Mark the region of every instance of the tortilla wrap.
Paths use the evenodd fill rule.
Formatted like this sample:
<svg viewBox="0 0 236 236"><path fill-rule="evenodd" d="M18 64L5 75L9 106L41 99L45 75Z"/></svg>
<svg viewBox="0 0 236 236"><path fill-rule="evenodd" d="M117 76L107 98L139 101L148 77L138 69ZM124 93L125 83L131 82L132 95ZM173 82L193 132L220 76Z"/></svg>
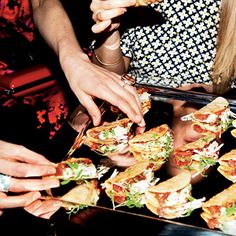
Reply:
<svg viewBox="0 0 236 236"><path fill-rule="evenodd" d="M65 202L67 201L75 204L82 205L96 205L99 198L100 190L98 187L98 183L97 180L90 180L92 181L83 182L82 184L78 185L72 189L67 193L61 197L61 200L65 201L62 206L66 208L70 207L70 204Z"/></svg>
<svg viewBox="0 0 236 236"><path fill-rule="evenodd" d="M236 164L236 149L234 149L220 157L219 162L220 165L219 166L217 169L224 177L233 182L236 182L236 176L235 165L230 166L229 160L230 161L234 161Z"/></svg>
<svg viewBox="0 0 236 236"><path fill-rule="evenodd" d="M190 171L184 170L177 175L169 179L158 184L147 189L148 192L154 193L158 193L173 192L177 191L184 188L185 187L189 184L190 184L191 179L191 175Z"/></svg>
<svg viewBox="0 0 236 236"><path fill-rule="evenodd" d="M127 118L124 118L113 122L107 123L101 126L95 127L88 130L87 129L86 135L89 142L102 143L113 143L118 141L114 138L106 138L105 140L101 140L99 137L99 134L104 131L110 131L115 128L119 126L120 127L127 128L127 136L132 125L132 121L131 120Z"/></svg>

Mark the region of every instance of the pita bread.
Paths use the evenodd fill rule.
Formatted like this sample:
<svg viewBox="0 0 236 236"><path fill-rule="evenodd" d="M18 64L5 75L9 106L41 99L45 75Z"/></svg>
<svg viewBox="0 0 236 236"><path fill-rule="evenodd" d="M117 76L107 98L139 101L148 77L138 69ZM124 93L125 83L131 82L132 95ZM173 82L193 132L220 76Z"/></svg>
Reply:
<svg viewBox="0 0 236 236"><path fill-rule="evenodd" d="M184 188L185 187L189 184L190 184L191 179L191 175L190 171L184 170L177 175L171 178L156 185L149 188L146 190L152 193L159 193L172 192L177 191Z"/></svg>
<svg viewBox="0 0 236 236"><path fill-rule="evenodd" d="M63 206L66 208L67 208L71 205L70 204L69 202L80 205L96 205L99 198L100 190L98 187L98 182L95 180L91 180L93 181L88 181L81 183L83 184L78 185L72 189L67 193L61 197L61 200L65 201ZM68 201L68 203L65 202Z"/></svg>
<svg viewBox="0 0 236 236"><path fill-rule="evenodd" d="M117 142L117 139L109 137L103 140L99 138L99 135L101 132L114 130L114 128L118 127L127 128L127 136L129 133L129 131L132 125L133 124L131 120L127 118L124 118L113 122L107 123L101 126L95 127L90 129L86 131L86 135L88 139L89 142L102 143L112 143Z"/></svg>
<svg viewBox="0 0 236 236"><path fill-rule="evenodd" d="M236 183L234 184L233 184L228 188L217 194L204 203L202 207L204 211L209 212L207 208L211 207L212 206L223 206L228 204L226 203L232 203L232 202L236 203Z"/></svg>
<svg viewBox="0 0 236 236"><path fill-rule="evenodd" d="M217 114L219 112L226 109L229 105L228 101L225 98L221 97L217 97L217 98L212 101L213 102L208 103L208 104L197 111L193 113L193 117L197 120L201 120L203 119L199 118L203 115ZM203 120L204 121L204 118Z"/></svg>
<svg viewBox="0 0 236 236"><path fill-rule="evenodd" d="M234 161L236 164L236 149L234 149L220 157L219 162L220 165L219 166L217 169L224 177L233 182L236 182L236 175L235 166L230 166L229 163L230 160Z"/></svg>

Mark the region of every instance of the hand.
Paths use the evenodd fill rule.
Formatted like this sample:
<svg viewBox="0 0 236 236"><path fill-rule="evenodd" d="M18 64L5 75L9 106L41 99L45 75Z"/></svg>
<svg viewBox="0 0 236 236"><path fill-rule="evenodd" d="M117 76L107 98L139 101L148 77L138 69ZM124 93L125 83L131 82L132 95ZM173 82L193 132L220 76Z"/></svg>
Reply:
<svg viewBox="0 0 236 236"><path fill-rule="evenodd" d="M81 104L85 107L92 118L94 125L99 125L101 121L101 113L98 108L93 99L95 97L102 99L117 107L129 117L132 121L136 123L140 126L145 126L145 123L141 109L141 105L135 88L131 86L127 85L124 87L119 75L109 71L94 64L87 57L81 57L81 54L73 52L75 53L71 53L69 57L61 63L66 76L72 90L75 94L79 100Z"/></svg>
<svg viewBox="0 0 236 236"><path fill-rule="evenodd" d="M114 0L93 0L90 6L90 10L91 9L93 13L92 17L95 22L96 22L92 27L92 31L95 33L100 33L103 31L113 31L119 28L120 23L118 18L126 12L126 8L132 6L136 5L136 0L118 0L120 1Z"/></svg>
<svg viewBox="0 0 236 236"><path fill-rule="evenodd" d="M50 175L56 173L55 165L49 161L43 156L32 151L22 146L2 141L0 141L0 173L6 175L11 176L8 192L14 193L9 196L6 193L0 192L0 197L1 199L0 204L1 214L3 209L10 208L23 207L27 207L38 199L40 199L41 195L39 191L57 187L60 185L59 180L52 178L46 178L42 179L38 177ZM50 214L48 209L43 214L41 209L41 216L46 217ZM55 211L55 206L51 204L51 212ZM34 213L31 207L28 211ZM34 203L34 205L34 211L36 208ZM39 206L37 204L37 209Z"/></svg>

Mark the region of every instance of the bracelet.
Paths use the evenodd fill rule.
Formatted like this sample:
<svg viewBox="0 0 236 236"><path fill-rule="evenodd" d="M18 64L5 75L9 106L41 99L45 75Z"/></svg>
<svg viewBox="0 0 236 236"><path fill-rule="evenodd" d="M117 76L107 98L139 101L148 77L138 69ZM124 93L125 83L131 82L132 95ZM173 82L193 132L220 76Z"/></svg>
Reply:
<svg viewBox="0 0 236 236"><path fill-rule="evenodd" d="M96 59L101 65L108 66L114 66L119 64L120 62L120 60L117 61L113 63L105 63L100 60L97 55L95 51L93 52Z"/></svg>

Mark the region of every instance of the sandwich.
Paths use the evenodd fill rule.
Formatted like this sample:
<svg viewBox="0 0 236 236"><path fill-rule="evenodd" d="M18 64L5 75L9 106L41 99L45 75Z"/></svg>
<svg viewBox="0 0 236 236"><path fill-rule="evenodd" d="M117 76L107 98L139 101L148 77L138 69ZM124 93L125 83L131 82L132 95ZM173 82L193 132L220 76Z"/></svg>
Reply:
<svg viewBox="0 0 236 236"><path fill-rule="evenodd" d="M66 209L69 214L73 213L77 213L80 210L89 206L96 206L100 196L100 190L98 186L98 182L95 178L93 180L82 182L73 188L68 192L66 194L59 198L62 202L62 206Z"/></svg>
<svg viewBox="0 0 236 236"><path fill-rule="evenodd" d="M204 174L204 173L210 166L214 166L217 162L219 157L219 151L223 144L219 145L214 134L209 133L204 135L194 142L188 143L182 146L177 148L174 150L173 161L176 167L190 170L192 173L199 174L199 173Z"/></svg>
<svg viewBox="0 0 236 236"><path fill-rule="evenodd" d="M194 209L200 208L205 200L205 198L198 199L192 198L191 191L192 187L190 182L191 180L191 175L189 171L183 170L182 172L175 176L169 179L147 189L145 193L146 201L146 206L151 212L160 217L168 219L171 219L189 216Z"/></svg>
<svg viewBox="0 0 236 236"><path fill-rule="evenodd" d="M125 149L128 145L128 141L132 136L131 128L132 124L131 120L127 118L124 118L113 122L107 123L101 126L95 127L88 130L87 129L86 135L86 139L85 144L87 144L91 149L91 150L96 152L101 155L107 155L111 153L115 153L120 152Z"/></svg>
<svg viewBox="0 0 236 236"><path fill-rule="evenodd" d="M163 162L163 163L168 159L170 154L173 150L173 133L172 131L167 124L163 124L161 125L153 128L141 134L139 134L133 137L129 142L129 149L130 151L138 161L145 161L149 160L152 161Z"/></svg>
<svg viewBox="0 0 236 236"><path fill-rule="evenodd" d="M150 110L151 106L151 100L150 98L151 94L147 92L147 89L143 88L138 88L137 91L138 97L140 101L141 105L141 107L143 114L145 114ZM117 114L122 113L120 109L112 105L110 105L110 108L112 112Z"/></svg>
<svg viewBox="0 0 236 236"><path fill-rule="evenodd" d="M153 3L160 2L163 0L136 0L136 6L135 4L136 7L141 6L146 6Z"/></svg>
<svg viewBox="0 0 236 236"><path fill-rule="evenodd" d="M78 158L71 157L71 158L61 162L56 165L56 173L54 176L63 181L61 183L62 185L66 184L71 181L77 181L98 178L98 173L96 167L93 163L89 158L82 157Z"/></svg>
<svg viewBox="0 0 236 236"><path fill-rule="evenodd" d="M139 99L141 103L141 106L143 114L145 114L150 110L151 106L151 100L150 98L151 94L146 91L148 90L144 88L140 88L138 89L137 90L137 94L138 92Z"/></svg>
<svg viewBox="0 0 236 236"><path fill-rule="evenodd" d="M139 162L125 169L125 171L121 172L114 171L110 178L105 181L102 185L107 195L111 200L113 205L113 209L118 208L116 207L126 206L130 208L134 207L141 208L144 204L144 193L147 188L151 186L156 184L159 179L155 178L153 169L154 165L149 162Z"/></svg>
<svg viewBox="0 0 236 236"><path fill-rule="evenodd" d="M232 117L235 117L235 114L232 112L230 110L228 101L224 98L222 97L218 97L209 103L205 106L198 110L181 118L184 121L191 120L192 122L192 126L194 130L201 133L210 132L220 136L220 135L228 129L231 125L233 120Z"/></svg>
<svg viewBox="0 0 236 236"><path fill-rule="evenodd" d="M225 226L229 225L234 226L234 233L236 229L236 197L236 184L232 184L229 188L225 189L221 192L217 194L204 203L202 207L203 213L202 211L201 216L207 224L210 229L214 229L217 228L223 230L225 229Z"/></svg>
<svg viewBox="0 0 236 236"><path fill-rule="evenodd" d="M233 182L236 182L236 149L234 149L229 152L228 152L219 158L219 167L217 169L224 177Z"/></svg>

